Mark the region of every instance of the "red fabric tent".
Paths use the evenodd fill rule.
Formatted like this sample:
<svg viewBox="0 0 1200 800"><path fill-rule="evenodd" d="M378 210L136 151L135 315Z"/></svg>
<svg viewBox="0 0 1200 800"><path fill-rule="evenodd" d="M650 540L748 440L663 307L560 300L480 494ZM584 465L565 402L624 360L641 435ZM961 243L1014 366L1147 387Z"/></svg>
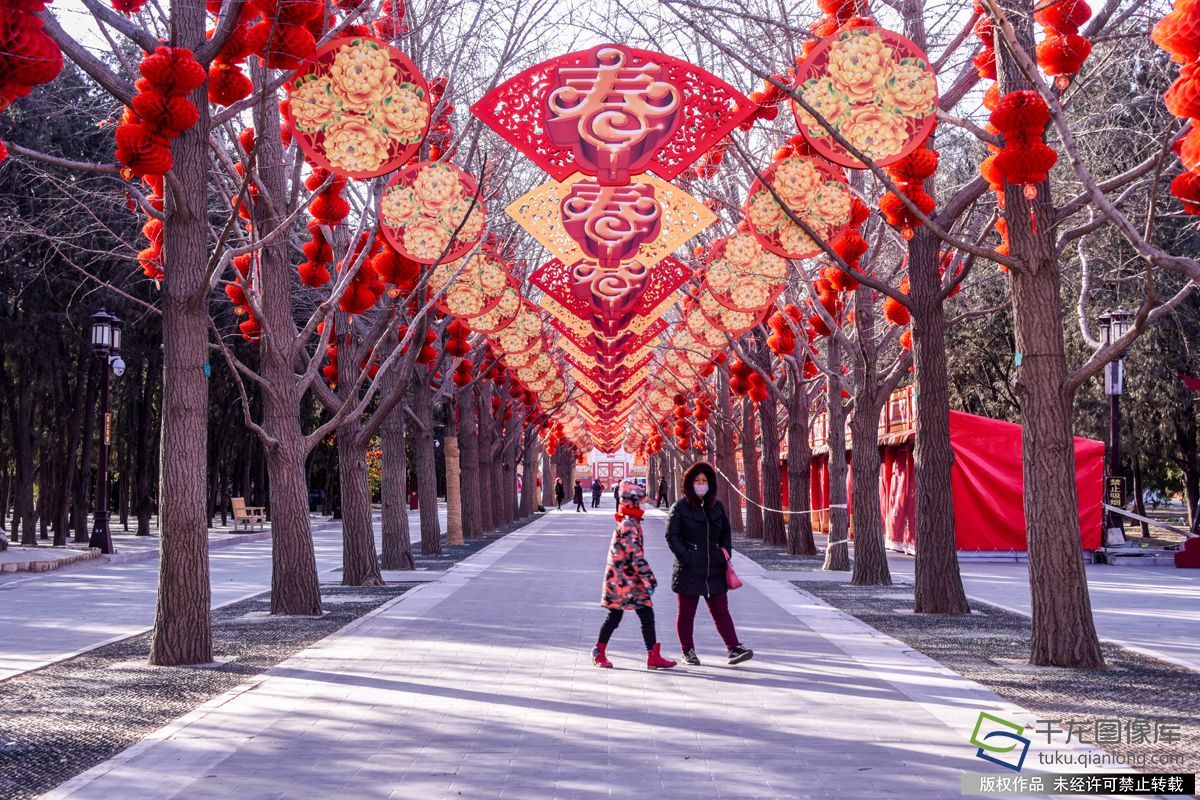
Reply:
<svg viewBox="0 0 1200 800"><path fill-rule="evenodd" d="M1023 490L1021 426L1015 424L955 411L950 412L951 445L954 455L952 485L957 549L969 551L1023 551L1027 549L1023 504ZM886 538L891 548L912 551L917 545L912 445L910 440L881 447L880 497ZM1102 506L1105 444L1075 436L1075 465L1082 547L1088 551L1101 547ZM827 455L817 455L812 460L811 497L812 509L828 509ZM824 529L827 518L823 513L814 519Z"/></svg>

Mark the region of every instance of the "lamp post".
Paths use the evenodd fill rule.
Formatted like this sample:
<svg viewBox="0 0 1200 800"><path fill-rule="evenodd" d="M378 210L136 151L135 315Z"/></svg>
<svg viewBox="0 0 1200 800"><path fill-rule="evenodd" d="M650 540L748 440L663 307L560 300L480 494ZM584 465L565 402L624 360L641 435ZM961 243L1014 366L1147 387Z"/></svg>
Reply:
<svg viewBox="0 0 1200 800"><path fill-rule="evenodd" d="M1112 502L1116 497L1109 498L1109 506L1125 506L1125 485L1120 466L1120 397L1123 392L1124 369L1123 368L1123 353L1105 365L1105 390L1110 399L1110 427L1108 475L1110 487L1116 487L1120 502ZM1099 317L1099 330L1102 343L1107 346L1121 339L1131 329L1134 313L1122 306ZM1107 529L1108 537L1117 541L1105 544L1119 544L1125 541L1123 521L1119 514L1109 512Z"/></svg>
<svg viewBox="0 0 1200 800"><path fill-rule="evenodd" d="M124 373L124 363L119 355L123 322L116 317L102 310L92 315L91 343L93 354L100 363L100 412L101 434L96 505L93 526L88 546L100 549L100 553L111 554L114 550L109 525L108 493L109 489L108 465L111 440L111 416L109 408L110 390L109 370L119 377Z"/></svg>

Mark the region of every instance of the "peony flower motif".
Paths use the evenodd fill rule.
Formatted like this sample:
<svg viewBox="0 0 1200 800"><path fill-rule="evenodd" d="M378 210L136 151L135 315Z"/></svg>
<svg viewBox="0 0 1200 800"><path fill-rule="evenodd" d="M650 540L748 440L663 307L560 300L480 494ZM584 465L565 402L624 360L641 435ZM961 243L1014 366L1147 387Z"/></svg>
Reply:
<svg viewBox="0 0 1200 800"><path fill-rule="evenodd" d="M736 276L734 272L726 261L722 260L718 260L710 264L706 276L706 280L708 284L714 291L727 292L733 287Z"/></svg>
<svg viewBox="0 0 1200 800"><path fill-rule="evenodd" d="M806 82L801 95L805 102L824 118L827 123L836 127L839 120L849 108L850 104L847 97L835 88L830 78L826 77ZM830 134L817 118L793 101L793 106L800 124L815 136L826 137Z"/></svg>
<svg viewBox="0 0 1200 800"><path fill-rule="evenodd" d="M801 257L819 250L819 246L810 238L800 226L788 221L779 232L779 241L782 248L793 257Z"/></svg>
<svg viewBox="0 0 1200 800"><path fill-rule="evenodd" d="M730 266L736 269L745 269L755 263L759 257L762 249L757 240L752 235L739 233L730 236L725 240L724 255Z"/></svg>
<svg viewBox="0 0 1200 800"><path fill-rule="evenodd" d="M934 76L918 63L902 63L893 65L891 73L883 85L883 106L902 115L922 118L934 112L937 101L937 91Z"/></svg>
<svg viewBox="0 0 1200 800"><path fill-rule="evenodd" d="M816 192L809 209L812 213L811 218L806 216L806 220L814 227L819 227L817 223L822 222L828 227L838 227L848 223L851 209L851 195L847 186L839 181L828 181Z"/></svg>
<svg viewBox="0 0 1200 800"><path fill-rule="evenodd" d="M759 281L747 280L739 283L730 293L730 299L733 305L740 309L754 309L761 308L770 302L770 293L768 287Z"/></svg>
<svg viewBox="0 0 1200 800"><path fill-rule="evenodd" d="M405 83L397 87L384 99L376 111L378 117L388 135L394 139L407 143L420 141L425 130L429 117L428 105L411 84Z"/></svg>
<svg viewBox="0 0 1200 800"><path fill-rule="evenodd" d="M341 101L333 93L328 76L300 82L289 95L289 108L298 130L308 133L319 131L341 115Z"/></svg>
<svg viewBox="0 0 1200 800"><path fill-rule="evenodd" d="M783 210L768 191L760 191L752 196L747 206L747 216L751 224L758 230L764 232L774 230L784 219Z"/></svg>
<svg viewBox="0 0 1200 800"><path fill-rule="evenodd" d="M478 315L483 309L485 305L484 298L480 292L468 285L456 281L454 286L450 289L445 298L445 302L452 315L459 317L472 317Z"/></svg>
<svg viewBox="0 0 1200 800"><path fill-rule="evenodd" d="M881 89L882 82L889 76L894 49L886 45L878 29L865 28L850 31L831 45L826 69L835 89L849 98L852 103L864 103L874 101Z"/></svg>
<svg viewBox="0 0 1200 800"><path fill-rule="evenodd" d="M457 169L449 165L441 163L434 163L425 166L420 170L412 187L418 201L426 214L436 215L453 206L462 196L462 187Z"/></svg>
<svg viewBox="0 0 1200 800"><path fill-rule="evenodd" d="M404 229L403 238L404 247L415 259L431 262L441 257L450 240L450 233L434 221L426 218L422 218L410 224Z"/></svg>
<svg viewBox="0 0 1200 800"><path fill-rule="evenodd" d="M390 159L389 141L383 133L362 117L346 116L331 123L325 131L324 146L326 157L333 168L352 174L375 172Z"/></svg>
<svg viewBox="0 0 1200 800"><path fill-rule="evenodd" d="M368 41L356 39L349 44L340 47L330 67L329 74L333 92L341 98L346 108L364 114L372 112L392 91L399 71L391 63L389 50Z"/></svg>
<svg viewBox="0 0 1200 800"><path fill-rule="evenodd" d="M400 228L420 215L420 208L417 203L415 195L411 188L398 186L393 186L386 192L381 205L381 215L386 226L393 228Z"/></svg>
<svg viewBox="0 0 1200 800"><path fill-rule="evenodd" d="M430 274L428 282L428 287L431 292L436 293L443 290L462 265L462 259L458 260L441 262Z"/></svg>
<svg viewBox="0 0 1200 800"><path fill-rule="evenodd" d="M444 214L441 221L452 233L462 224L462 228L458 233L458 241L463 242L473 242L479 238L484 224L484 214L481 206L476 202L472 208L471 198L461 198L449 207Z"/></svg>
<svg viewBox="0 0 1200 800"><path fill-rule="evenodd" d="M899 154L909 139L909 135L904 118L876 107L862 107L851 112L841 126L840 132L848 142L870 159L880 161Z"/></svg>
<svg viewBox="0 0 1200 800"><path fill-rule="evenodd" d="M508 281L507 274L501 266L489 259L485 261L479 276L479 284L491 297L499 293L504 291Z"/></svg>
<svg viewBox="0 0 1200 800"><path fill-rule="evenodd" d="M774 284L783 281L787 275L787 265L785 260L774 253L764 250L756 268L756 276L769 283ZM822 232L818 227L818 233Z"/></svg>
<svg viewBox="0 0 1200 800"><path fill-rule="evenodd" d="M773 181L773 186L775 190L791 209L795 210L804 207L812 193L819 189L825 178L809 159L802 157L794 157L782 160L776 165Z"/></svg>

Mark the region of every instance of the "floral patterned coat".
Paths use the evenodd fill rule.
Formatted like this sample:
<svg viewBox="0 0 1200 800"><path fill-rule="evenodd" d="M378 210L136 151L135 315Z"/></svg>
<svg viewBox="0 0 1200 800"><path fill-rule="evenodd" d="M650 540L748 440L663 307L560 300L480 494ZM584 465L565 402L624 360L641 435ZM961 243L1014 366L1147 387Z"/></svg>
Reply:
<svg viewBox="0 0 1200 800"><path fill-rule="evenodd" d="M624 515L614 530L603 583L601 603L605 608L619 610L634 610L652 606L651 592L657 585L657 581L645 557L641 521L635 517Z"/></svg>

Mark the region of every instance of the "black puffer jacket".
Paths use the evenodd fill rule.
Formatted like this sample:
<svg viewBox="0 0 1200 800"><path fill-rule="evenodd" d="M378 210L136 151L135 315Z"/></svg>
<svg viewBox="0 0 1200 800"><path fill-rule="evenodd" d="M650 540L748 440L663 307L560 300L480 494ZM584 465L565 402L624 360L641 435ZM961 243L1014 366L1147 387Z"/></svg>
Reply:
<svg viewBox="0 0 1200 800"><path fill-rule="evenodd" d="M675 556L671 590L679 594L708 596L727 592L726 560L720 548L732 553L730 524L722 504L716 500L711 508L698 507L685 498L676 502L669 512L666 537L668 545Z"/></svg>

